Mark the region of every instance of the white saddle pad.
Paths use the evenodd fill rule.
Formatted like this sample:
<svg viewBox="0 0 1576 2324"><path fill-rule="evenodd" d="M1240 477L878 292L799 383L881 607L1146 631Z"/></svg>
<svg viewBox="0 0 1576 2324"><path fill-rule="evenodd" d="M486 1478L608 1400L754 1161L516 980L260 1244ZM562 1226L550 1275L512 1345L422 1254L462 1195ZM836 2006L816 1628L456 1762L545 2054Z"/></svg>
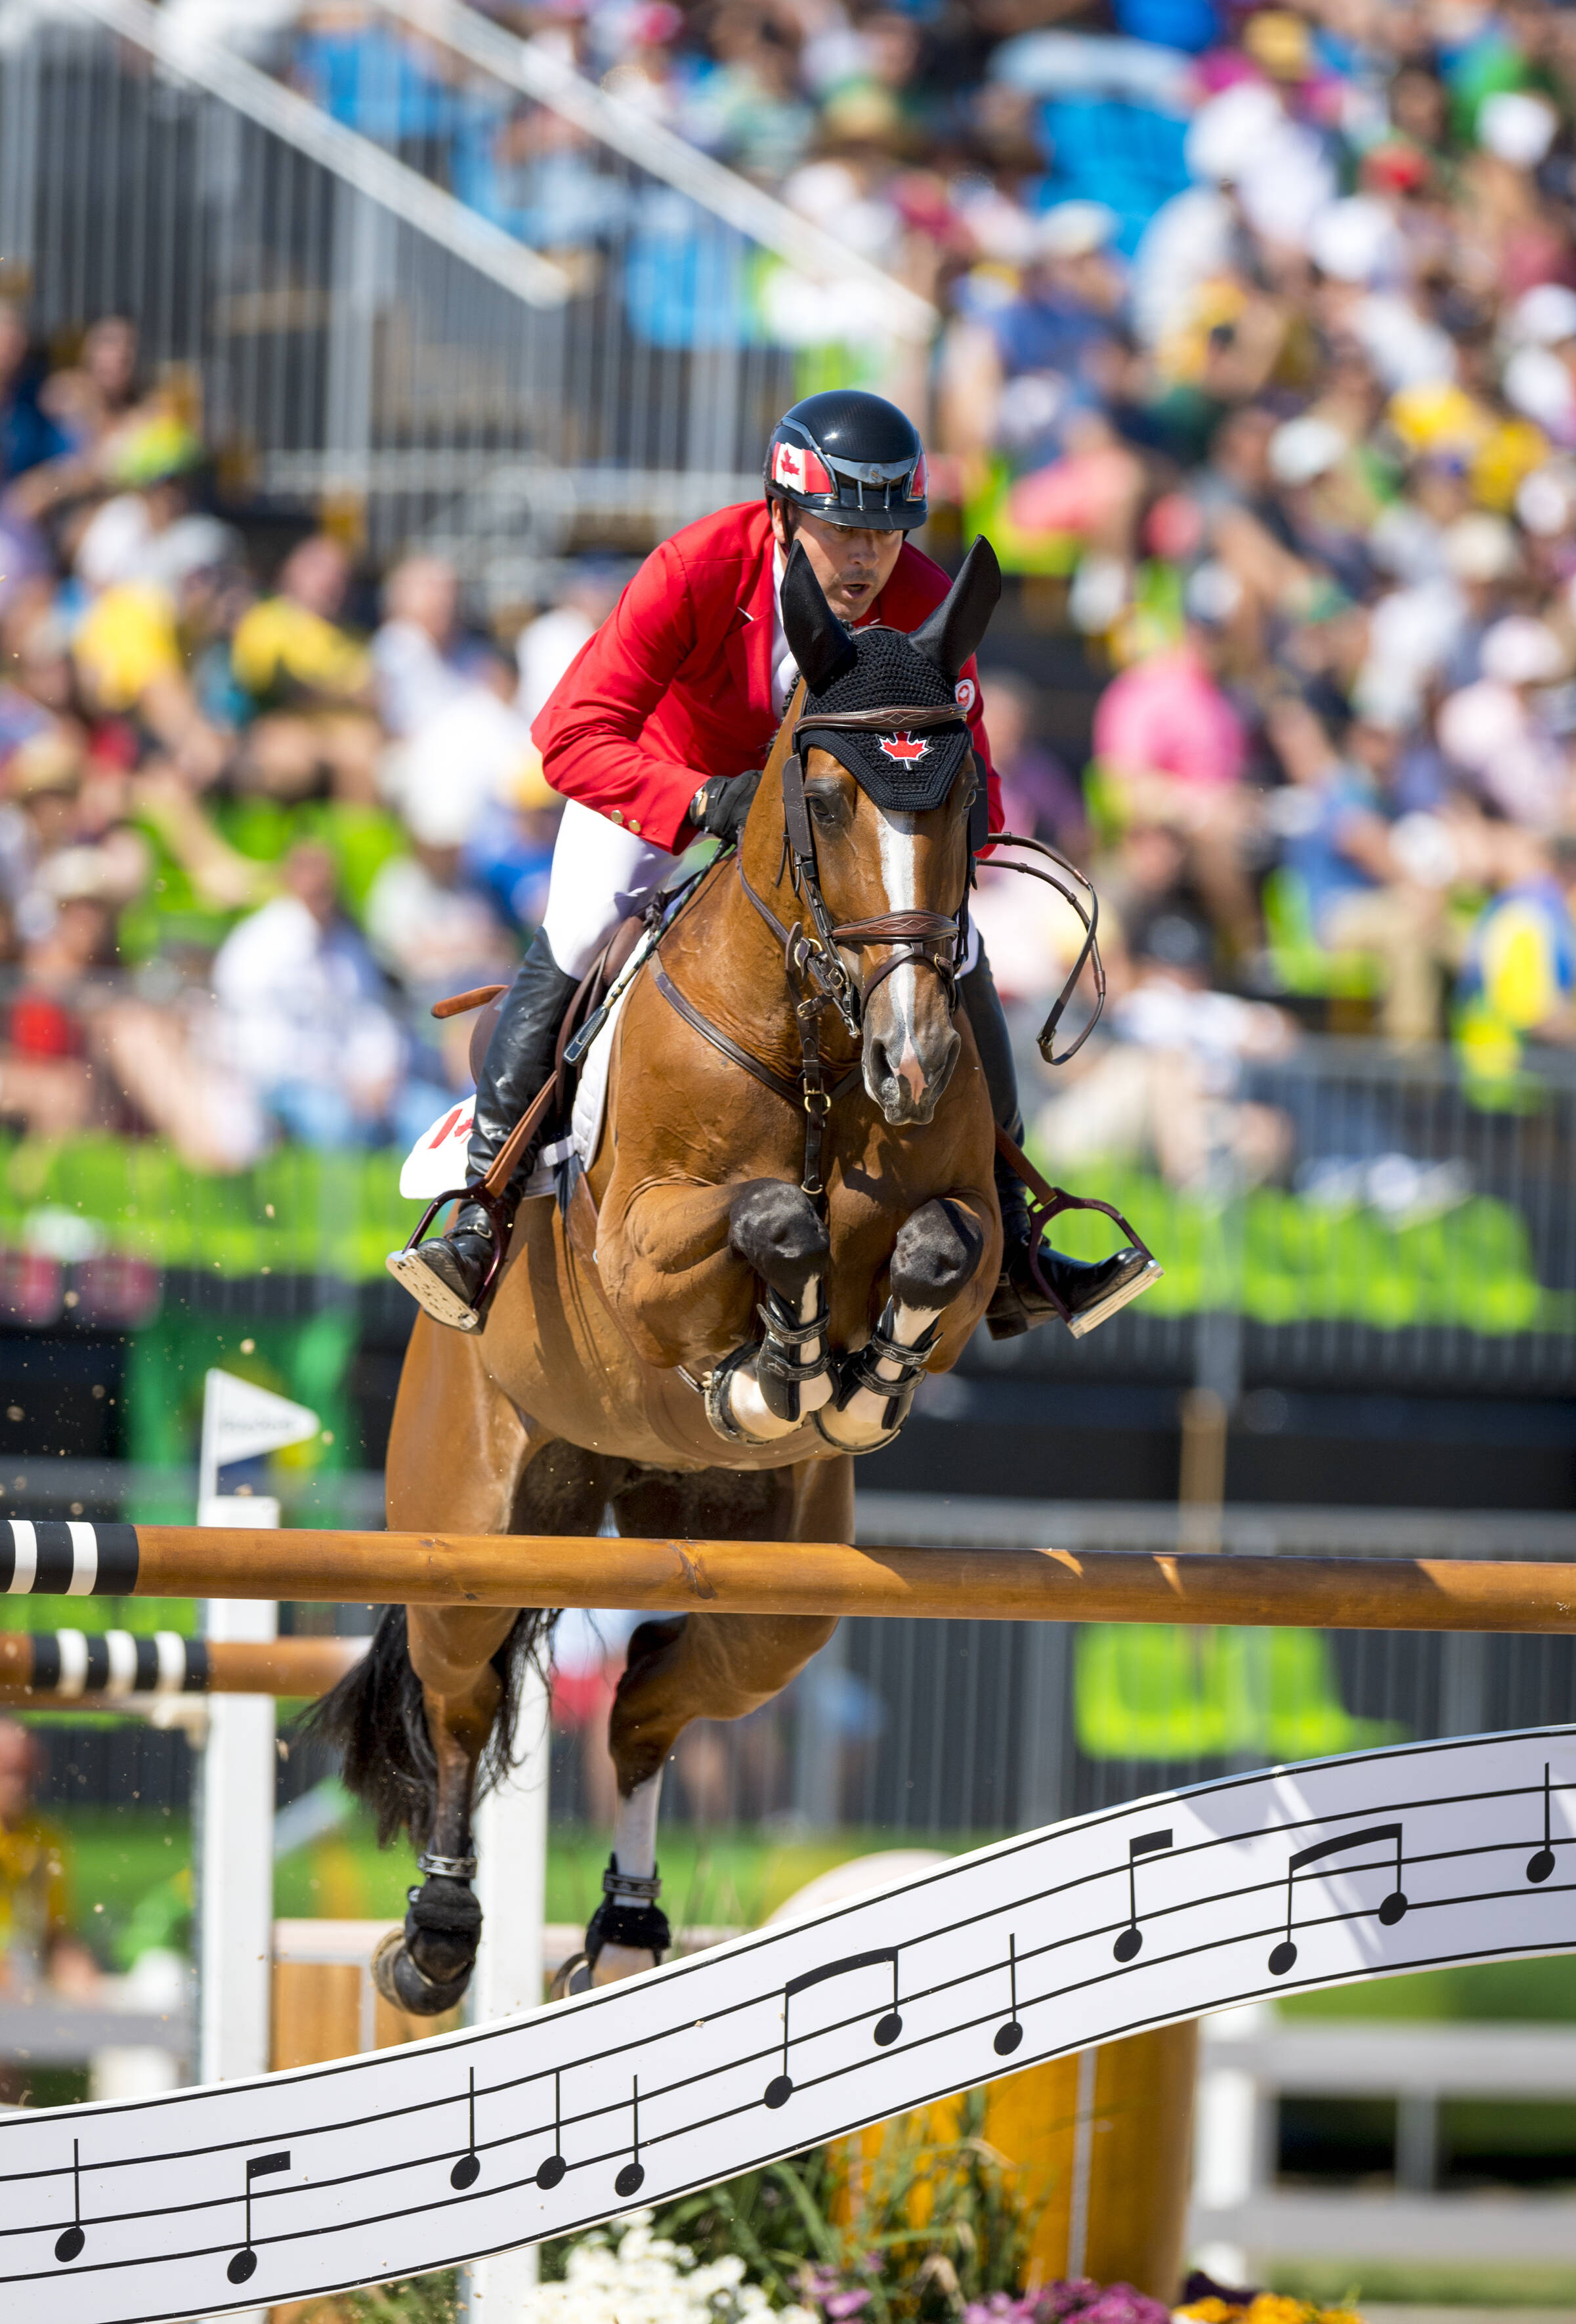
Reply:
<svg viewBox="0 0 1576 2324"><path fill-rule="evenodd" d="M524 1198L554 1193L558 1167L574 1154L585 1169L590 1167L600 1140L605 1108L610 1056L627 988L589 1052L581 1074L572 1111L570 1135L544 1146L523 1191ZM475 1111L475 1095L451 1106L415 1144L401 1167L399 1185L401 1196L426 1203L465 1184L466 1151Z"/></svg>

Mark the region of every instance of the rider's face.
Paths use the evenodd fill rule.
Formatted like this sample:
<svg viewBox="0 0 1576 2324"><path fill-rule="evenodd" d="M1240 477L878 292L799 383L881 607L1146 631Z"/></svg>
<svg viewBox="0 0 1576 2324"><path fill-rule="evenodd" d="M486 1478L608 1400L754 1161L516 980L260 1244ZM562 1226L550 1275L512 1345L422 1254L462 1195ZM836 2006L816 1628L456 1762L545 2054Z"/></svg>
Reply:
<svg viewBox="0 0 1576 2324"><path fill-rule="evenodd" d="M864 619L883 589L896 565L905 535L899 531L834 526L812 514L799 511L791 538L803 543L813 569L834 613L847 624ZM770 506L774 535L786 555L789 543L784 503L773 498Z"/></svg>

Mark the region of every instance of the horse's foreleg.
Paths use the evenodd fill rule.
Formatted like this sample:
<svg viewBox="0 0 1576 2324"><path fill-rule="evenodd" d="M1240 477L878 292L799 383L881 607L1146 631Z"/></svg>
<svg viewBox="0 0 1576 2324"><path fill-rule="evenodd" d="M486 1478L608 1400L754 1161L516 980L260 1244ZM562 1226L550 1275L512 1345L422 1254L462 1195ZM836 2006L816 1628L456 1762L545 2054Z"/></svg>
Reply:
<svg viewBox="0 0 1576 2324"><path fill-rule="evenodd" d="M732 1441L769 1442L786 1435L830 1402L834 1392L826 1294L826 1267L830 1245L825 1222L801 1189L782 1182L761 1179L742 1188L731 1205L729 1246L768 1286L757 1312L763 1336L742 1345L713 1371L706 1394L707 1415L718 1434Z"/></svg>
<svg viewBox="0 0 1576 2324"><path fill-rule="evenodd" d="M898 1235L889 1268L889 1295L874 1332L862 1347L843 1360L835 1404L816 1415L816 1425L826 1440L850 1453L869 1451L892 1441L907 1419L919 1379L940 1338L945 1312L977 1275L988 1237L983 1207L960 1196L930 1200L906 1220Z"/></svg>
<svg viewBox="0 0 1576 2324"><path fill-rule="evenodd" d="M598 1264L602 1280L635 1347L650 1361L709 1374L706 1411L714 1427L728 1443L769 1443L784 1437L831 1400L834 1390L825 1290L829 1240L825 1222L807 1196L786 1180L760 1178L728 1187L663 1183L641 1185L622 1211L611 1202L604 1207Z"/></svg>

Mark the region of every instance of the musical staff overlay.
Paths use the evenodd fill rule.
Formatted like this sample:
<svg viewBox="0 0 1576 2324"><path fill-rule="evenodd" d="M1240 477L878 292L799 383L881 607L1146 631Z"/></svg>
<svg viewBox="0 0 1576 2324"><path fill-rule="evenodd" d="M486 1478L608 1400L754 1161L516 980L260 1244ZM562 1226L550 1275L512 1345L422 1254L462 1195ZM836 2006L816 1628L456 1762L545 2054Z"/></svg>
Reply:
<svg viewBox="0 0 1576 2324"><path fill-rule="evenodd" d="M768 1928L642 1977L494 2024L362 2057L217 2087L0 2117L0 2309L9 2324L140 2324L261 2307L448 2265L675 2196L991 2078L1117 2036L1274 1994L1447 1963L1576 1950L1576 1731L1565 1728L1391 1748L1201 1784L995 1844L800 1923Z"/></svg>

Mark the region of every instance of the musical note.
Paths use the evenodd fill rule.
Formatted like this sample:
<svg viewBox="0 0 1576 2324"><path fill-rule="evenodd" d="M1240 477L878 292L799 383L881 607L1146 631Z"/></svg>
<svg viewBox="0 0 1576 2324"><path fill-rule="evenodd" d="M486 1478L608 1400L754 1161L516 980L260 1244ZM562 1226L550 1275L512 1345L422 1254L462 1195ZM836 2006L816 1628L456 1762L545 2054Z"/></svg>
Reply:
<svg viewBox="0 0 1576 2324"><path fill-rule="evenodd" d="M1286 1876L1286 1935L1270 1952L1267 1965L1271 1974L1280 1977L1289 1972L1298 1957L1296 1946L1291 1936L1295 1874L1332 1855L1374 1842L1394 1842L1396 1849L1396 1886L1377 1909L1380 1923L1387 1927L1397 1923L1407 1911L1407 1899L1400 1886L1404 1831L1399 1821L1378 1826L1317 1843L1291 1856Z"/></svg>
<svg viewBox="0 0 1576 2324"><path fill-rule="evenodd" d="M469 2070L468 2104L468 2149L455 2163L450 2173L450 2184L457 2190L465 2190L473 2185L480 2175L481 2166L479 2156L475 2150L475 2080L474 2068Z"/></svg>
<svg viewBox="0 0 1576 2324"><path fill-rule="evenodd" d="M997 2054L1004 2056L1011 2054L1021 2045L1024 2029L1018 2020L1016 1979L1016 1941L1014 1934L1009 1933L1009 1960L1011 2012L1009 2021L998 2029L993 2038L993 2047Z"/></svg>
<svg viewBox="0 0 1576 2324"><path fill-rule="evenodd" d="M1118 1961L1125 1963L1136 1958L1142 1946L1144 1937L1138 1925L1136 1901L1136 1863L1139 1858L1172 1848L1174 1832L1168 1829L1136 1838L1129 1842L1128 1868L1129 1886L1129 1924L1118 1936L1113 1946L1113 1956Z"/></svg>
<svg viewBox="0 0 1576 2324"><path fill-rule="evenodd" d="M554 2070L554 2151L539 2168L535 2179L539 2189L549 2191L560 2183L567 2172L567 2165L561 2150L561 2070Z"/></svg>
<svg viewBox="0 0 1576 2324"><path fill-rule="evenodd" d="M1550 1763L1544 1762L1543 1782L1544 1845L1527 1862L1525 1877L1534 1884L1540 1884L1551 1877L1555 1867L1555 1858L1552 1843L1550 1804Z"/></svg>
<svg viewBox="0 0 1576 2324"><path fill-rule="evenodd" d="M639 2191L644 2181L645 2171L640 2160L639 2089L638 2077L632 2078L631 2108L632 2112L632 2160L620 2170L614 2181L615 2191L622 2197L628 2197Z"/></svg>
<svg viewBox="0 0 1576 2324"><path fill-rule="evenodd" d="M259 2178L288 2171L290 2166L290 2153L282 2150L247 2159L245 2165L244 2186L245 2229L244 2247L231 2258L226 2270L228 2280L236 2284L247 2282L256 2270L257 2255L252 2246L252 2191L254 2181Z"/></svg>
<svg viewBox="0 0 1576 2324"><path fill-rule="evenodd" d="M56 2259L63 2263L73 2261L79 2255L85 2246L85 2232L81 2224L78 2142L73 2139L73 2158L72 2163L74 2218L72 2226L64 2230L57 2239L54 2248Z"/></svg>
<svg viewBox="0 0 1576 2324"><path fill-rule="evenodd" d="M781 2072L770 2082L764 2094L764 2104L774 2110L786 2104L795 2088L788 2070L790 2039L790 2008L793 1997L822 1983L866 1967L889 1963L892 1973L892 2007L879 2019L872 2034L877 2046L887 2047L896 2041L902 2031L902 2020L898 2011L899 1948L891 1947L867 1951L824 1965L789 1979L783 1988L783 2043Z"/></svg>

